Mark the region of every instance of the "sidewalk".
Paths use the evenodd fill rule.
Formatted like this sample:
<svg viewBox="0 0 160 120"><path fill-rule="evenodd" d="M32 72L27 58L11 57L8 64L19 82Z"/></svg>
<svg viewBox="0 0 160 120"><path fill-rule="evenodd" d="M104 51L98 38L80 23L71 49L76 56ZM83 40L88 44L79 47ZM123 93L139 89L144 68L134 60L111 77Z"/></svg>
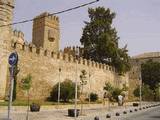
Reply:
<svg viewBox="0 0 160 120"><path fill-rule="evenodd" d="M57 109L56 106L42 106L41 111L36 113L31 113L30 111L29 116L30 120L71 120L75 119L72 117L68 117L68 113L67 109L70 108L74 108L74 105L66 105L64 106L60 106L60 109ZM121 112L125 110L132 109L134 108L130 105L132 105L132 101L130 104L129 102L125 108L124 106L118 107L117 104L111 106L111 108L108 112L108 107L101 104L91 104L90 106L88 105L84 105L84 109L83 111L84 115L77 118L77 120L94 120L94 117L97 116L104 117L107 113L111 114L115 114L116 111ZM12 114L11 113L12 119L13 120L26 120L26 107L22 107L20 106L18 107L13 107ZM5 119L7 116L7 107L4 107L0 106L0 120L5 120ZM151 103L143 103L143 105L149 104ZM78 108L80 108L80 105L78 105Z"/></svg>

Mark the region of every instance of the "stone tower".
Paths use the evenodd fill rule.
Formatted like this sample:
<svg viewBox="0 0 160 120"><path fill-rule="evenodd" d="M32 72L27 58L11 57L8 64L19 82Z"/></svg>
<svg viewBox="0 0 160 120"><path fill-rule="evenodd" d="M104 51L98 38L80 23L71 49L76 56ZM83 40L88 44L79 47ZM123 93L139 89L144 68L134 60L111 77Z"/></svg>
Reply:
<svg viewBox="0 0 160 120"><path fill-rule="evenodd" d="M60 33L59 26L59 18L55 16L51 15L48 14L50 13L45 13L47 12L43 13L35 18L33 22L33 30L32 39L33 39L32 41L35 46L39 48L41 47L46 50L56 52L60 51L59 50Z"/></svg>
<svg viewBox="0 0 160 120"><path fill-rule="evenodd" d="M8 61L8 57L10 46L11 40L12 30L11 26L6 26L12 22L13 14L14 4L14 0L0 0L0 99L3 99L5 95L6 84L7 80Z"/></svg>

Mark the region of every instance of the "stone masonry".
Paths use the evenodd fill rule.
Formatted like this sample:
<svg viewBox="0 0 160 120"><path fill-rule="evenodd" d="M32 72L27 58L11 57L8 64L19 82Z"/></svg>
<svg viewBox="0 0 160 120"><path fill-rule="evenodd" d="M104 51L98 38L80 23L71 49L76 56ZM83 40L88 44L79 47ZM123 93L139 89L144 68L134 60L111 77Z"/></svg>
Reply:
<svg viewBox="0 0 160 120"><path fill-rule="evenodd" d="M87 70L87 84L84 88L84 93L85 91L87 97L89 92L93 92L98 94L101 98L104 92L103 89L105 82L109 82L114 85L118 87L122 87L123 83L128 85L128 73L124 76L120 76L115 72L113 68L107 65L88 60L79 58L77 65L74 56L68 53L63 52L59 52L60 31L59 24L59 18L55 16L45 13L35 17L33 24L33 39L31 44L25 44L24 39L24 35L22 31L12 30L12 26L3 26L10 24L12 21L13 16L14 0L0 0L0 43L0 99L4 99L8 95L9 77L9 72L8 57L11 52L15 51L19 54L19 59L18 66L20 70L17 77L17 99L22 99L20 100L26 99L26 93L20 88L21 81L26 75L31 74L32 76L32 86L30 92L31 99L40 99L45 100L49 95L52 87L60 80L61 82L67 79L74 81L78 78L78 85L79 83L79 76L82 70ZM77 71L78 75L77 77L75 71ZM61 68L61 72L59 72L59 68ZM88 78L90 74L90 79Z"/></svg>
<svg viewBox="0 0 160 120"><path fill-rule="evenodd" d="M12 30L11 26L5 27L5 25L7 25L11 23L12 21L13 16L14 0L10 1L12 0L0 0L0 27L1 25L0 30L0 99L4 99L5 89L6 89L7 77L8 64L7 61L8 63L7 57L8 59L9 49L10 49L9 45L11 42L11 38L10 40L11 36Z"/></svg>

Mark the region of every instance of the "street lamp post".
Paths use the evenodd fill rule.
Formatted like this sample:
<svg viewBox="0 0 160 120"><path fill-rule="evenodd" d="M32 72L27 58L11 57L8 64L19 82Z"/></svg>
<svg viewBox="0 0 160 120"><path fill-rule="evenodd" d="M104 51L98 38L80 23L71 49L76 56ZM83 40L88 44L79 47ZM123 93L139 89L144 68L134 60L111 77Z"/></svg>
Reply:
<svg viewBox="0 0 160 120"><path fill-rule="evenodd" d="M87 83L87 80L85 80L86 78L86 74L87 74L85 70L80 71L83 73L80 75L80 79L81 91L81 114L82 116L83 106L83 89L84 85L88 84Z"/></svg>
<svg viewBox="0 0 160 120"><path fill-rule="evenodd" d="M159 89L158 91L159 95L159 100L160 102L160 82L158 88L159 86L158 90Z"/></svg>
<svg viewBox="0 0 160 120"><path fill-rule="evenodd" d="M140 73L139 78L140 88L139 92L140 96L139 100L140 99L139 103L140 101L140 109L142 105L142 82L141 69L141 65L140 67Z"/></svg>
<svg viewBox="0 0 160 120"><path fill-rule="evenodd" d="M105 59L103 59L105 62L107 62L107 64L112 62L112 58L105 58ZM108 97L108 103L107 106L108 106L108 111L110 111L110 107L112 106L110 105L110 97ZM109 79L111 79L111 75L109 75ZM109 92L108 94L110 94ZM112 74L110 73L110 74ZM111 72L111 71L110 71ZM104 102L105 102L105 101Z"/></svg>
<svg viewBox="0 0 160 120"><path fill-rule="evenodd" d="M60 98L60 90L61 80L60 76L61 78L60 74L61 76L61 68L59 66L59 76L58 89L58 106L59 108Z"/></svg>
<svg viewBox="0 0 160 120"><path fill-rule="evenodd" d="M90 63L89 65L89 106L90 104L91 99L90 101L91 88L91 83L90 79L91 75L90 68Z"/></svg>
<svg viewBox="0 0 160 120"><path fill-rule="evenodd" d="M140 107L141 109L142 101L142 89L141 91L142 87L142 80L140 80Z"/></svg>
<svg viewBox="0 0 160 120"><path fill-rule="evenodd" d="M75 54L76 58L75 56L76 66L76 71L75 84L75 101L74 112L74 116L75 120L77 119L77 95L78 97L77 92L77 85L78 87L77 83L78 79L77 81L78 77L78 64L79 50L77 48L75 52L77 53L75 53L76 55Z"/></svg>

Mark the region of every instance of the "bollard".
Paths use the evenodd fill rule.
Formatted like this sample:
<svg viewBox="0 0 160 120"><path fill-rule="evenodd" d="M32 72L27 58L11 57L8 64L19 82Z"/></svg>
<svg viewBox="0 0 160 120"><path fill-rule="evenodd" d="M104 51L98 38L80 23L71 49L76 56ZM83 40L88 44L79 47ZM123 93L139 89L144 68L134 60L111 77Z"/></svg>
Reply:
<svg viewBox="0 0 160 120"><path fill-rule="evenodd" d="M120 113L116 112L116 116L120 116Z"/></svg>
<svg viewBox="0 0 160 120"><path fill-rule="evenodd" d="M97 116L93 119L95 120L99 120L99 117Z"/></svg>
<svg viewBox="0 0 160 120"><path fill-rule="evenodd" d="M107 113L106 118L111 118L111 116L112 115L108 114Z"/></svg>
<svg viewBox="0 0 160 120"><path fill-rule="evenodd" d="M138 111L136 108L134 111Z"/></svg>
<svg viewBox="0 0 160 120"><path fill-rule="evenodd" d="M130 110L130 114L131 113L134 111Z"/></svg>
<svg viewBox="0 0 160 120"><path fill-rule="evenodd" d="M124 110L123 114L127 114L126 110L125 112Z"/></svg>

